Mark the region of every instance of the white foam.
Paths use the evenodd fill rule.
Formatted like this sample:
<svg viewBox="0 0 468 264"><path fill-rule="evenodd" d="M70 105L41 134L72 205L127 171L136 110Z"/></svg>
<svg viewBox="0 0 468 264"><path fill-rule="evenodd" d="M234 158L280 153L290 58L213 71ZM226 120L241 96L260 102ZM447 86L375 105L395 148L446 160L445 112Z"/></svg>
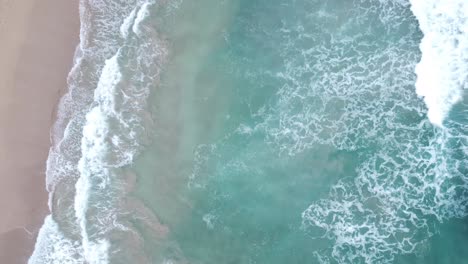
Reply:
<svg viewBox="0 0 468 264"><path fill-rule="evenodd" d="M437 131L435 135L424 140L433 129L429 126L418 126L406 131L407 135L398 136L391 132L383 136L386 143L375 153L367 158L358 168L356 178L343 180L333 186L329 197L313 203L302 215L306 228L319 228L327 239L331 239L335 242L331 251L318 255L326 257L331 254L338 263L391 263L396 255L414 253L426 243L426 239L437 231L437 224L455 217L463 217L467 215L466 207L467 179L460 167L467 168L465 162L450 154L454 147L458 148L467 138L455 130L448 132L444 130ZM459 146L454 146L454 142L458 142Z"/></svg>
<svg viewBox="0 0 468 264"><path fill-rule="evenodd" d="M142 5L142 6L139 10L136 16L132 29L135 34L140 35L142 34L141 24L144 19L149 16L149 9L148 9L150 5L149 3L146 3Z"/></svg>
<svg viewBox="0 0 468 264"><path fill-rule="evenodd" d="M122 37L127 38L129 33L129 31L133 24L135 17L136 13L136 9L133 9L131 13L126 17L120 28L120 30Z"/></svg>
<svg viewBox="0 0 468 264"><path fill-rule="evenodd" d="M130 225L127 218L129 208L125 207L128 191L124 168L132 163L135 156L140 150L142 142L145 138L145 130L146 102L150 89L157 81L154 77L159 75L159 63L162 63L164 53L158 39L154 37L150 27L141 25L150 11L150 5L145 3L134 17L133 28L137 27L137 32L127 31L123 35L127 36L124 44L111 58L107 60L101 74L94 96L93 108L88 112L82 134L81 149L82 154L78 166L80 177L76 184L75 207L75 213L80 225L84 257L88 263L110 263L112 258L116 258L115 254L110 255L117 250L121 256L132 255L144 255L138 234ZM122 248L118 244L109 242L108 237L117 237L129 243L133 246ZM148 33L152 36L145 35L140 41L135 35ZM125 21L129 26L133 21ZM150 263L146 261L138 263Z"/></svg>
<svg viewBox="0 0 468 264"><path fill-rule="evenodd" d="M39 232L34 252L27 263L32 264L79 264L84 263L81 253L81 248L80 244L70 239L66 238L60 230L58 224L53 219L51 215L45 217L45 221Z"/></svg>
<svg viewBox="0 0 468 264"><path fill-rule="evenodd" d="M419 22L420 28L424 35L420 45L420 49L422 53L421 61L416 67L417 80L416 83L416 91L418 95L423 97L428 109L428 117L431 122L438 126L442 126L444 121L451 109L453 105L460 101L463 95L463 89L468 89L468 1L464 0L410 0L411 4L411 9Z"/></svg>
<svg viewBox="0 0 468 264"><path fill-rule="evenodd" d="M361 7L365 12L350 10L347 24L349 28L345 30L339 30L330 42L314 43L315 39L326 39L334 34L327 28L319 28L305 32L306 28L299 23L286 24L282 27L292 31L283 34L288 39L280 50L292 51L307 39L314 44L295 54L285 52L284 69L274 75L282 85L277 92L278 100L266 111L260 109L257 115L264 118L265 122L255 127L267 131L269 143L280 146L282 152L294 155L307 150L319 144L331 144L339 149L354 150L372 144L371 139L389 129L381 124L393 125L395 116L395 106L409 113L417 113L421 108L413 91L406 88L414 83L412 72L417 58L417 53L408 49L417 45L417 40L404 36L395 43L387 40L388 36L379 37L351 29L358 28L369 21L369 17L380 17L383 22L372 26L374 32L395 31L410 31L417 28L411 25L414 21L403 21L404 11L410 13L406 6L391 6L388 0L384 6L377 5L370 7L366 4ZM321 24L326 19L311 15L308 24ZM362 41L371 37L374 41Z"/></svg>
<svg viewBox="0 0 468 264"><path fill-rule="evenodd" d="M82 148L82 157L78 165L80 177L76 184L75 207L75 215L80 223L84 257L88 263L108 263L109 247L109 242L105 239L90 239L89 228L97 223L89 223L88 209L91 197L91 190L98 182L98 190L105 191L111 182L109 169L109 158L112 158L112 146L108 145L109 129L109 120L115 113L115 103L114 98L117 94L116 89L122 77L117 59L118 53L107 61L101 75L98 86L95 91L95 105L86 116L86 123L83 129ZM102 206L100 214L104 213L102 211L111 210ZM104 227L97 227L98 231Z"/></svg>

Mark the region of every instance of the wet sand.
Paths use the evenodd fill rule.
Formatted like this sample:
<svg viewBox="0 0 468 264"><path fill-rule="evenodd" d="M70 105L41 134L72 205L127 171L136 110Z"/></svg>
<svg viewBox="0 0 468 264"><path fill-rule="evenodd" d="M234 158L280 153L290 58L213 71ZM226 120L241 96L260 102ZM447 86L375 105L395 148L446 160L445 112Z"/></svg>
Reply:
<svg viewBox="0 0 468 264"><path fill-rule="evenodd" d="M66 89L66 78L72 64L73 54L79 38L79 21L78 0L0 0L0 203L0 262L9 264L26 263L33 249L37 233L48 211L45 187L45 166L50 144L50 127L54 120L54 109L62 92Z"/></svg>

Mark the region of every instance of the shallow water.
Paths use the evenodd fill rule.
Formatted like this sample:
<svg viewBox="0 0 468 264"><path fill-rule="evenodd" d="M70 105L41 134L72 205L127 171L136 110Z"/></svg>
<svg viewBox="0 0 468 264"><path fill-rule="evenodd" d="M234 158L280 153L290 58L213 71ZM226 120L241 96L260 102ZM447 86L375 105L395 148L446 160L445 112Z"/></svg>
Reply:
<svg viewBox="0 0 468 264"><path fill-rule="evenodd" d="M439 92L440 103L434 104L424 85L429 61L422 59L427 49L420 45L423 35L418 22L429 10L417 2L381 0L311 0L219 0L181 1L143 1L106 3L82 1L82 11L95 8L88 30L97 34L86 42L82 36L82 58L86 62L76 67L82 79L77 85L94 91L79 114L75 114L78 134L64 132L62 146L70 139L80 154L68 155L72 177L49 175L59 170L49 169L48 174L54 194L50 204L56 208L46 222L30 263L193 263L461 263L465 258L468 192L468 129L466 100L447 98ZM459 63L455 74L441 64L439 72L452 81L437 83L464 94L459 76L467 66ZM117 19L107 16L106 4L123 14ZM468 15L465 5L459 3L457 16ZM439 39L461 39L462 33L453 34ZM43 246L48 240L67 249ZM463 58L468 51L460 48L457 53ZM56 157L61 157L63 150L56 146ZM62 206L66 200L75 208ZM422 29L426 33L433 29L429 26Z"/></svg>

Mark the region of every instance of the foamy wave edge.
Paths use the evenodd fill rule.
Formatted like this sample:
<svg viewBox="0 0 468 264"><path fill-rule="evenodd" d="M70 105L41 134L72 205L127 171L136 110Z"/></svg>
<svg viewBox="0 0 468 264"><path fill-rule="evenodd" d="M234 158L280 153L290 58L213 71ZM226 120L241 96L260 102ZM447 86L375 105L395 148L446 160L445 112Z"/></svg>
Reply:
<svg viewBox="0 0 468 264"><path fill-rule="evenodd" d="M135 155L139 152L141 141L139 137L144 130L146 100L149 95L149 86L136 87L135 91L126 91L119 82L122 78L119 56L123 53L139 53L138 49L131 45L127 46L127 38L145 39L147 34L155 35L150 28L143 24L149 15L149 8L153 1L139 1L133 11L124 13L128 16L117 29L117 34L124 39L123 44L114 52L104 44L102 58L114 53L111 59L106 59L93 96L81 95L73 85L79 83L80 67L87 55L98 51L99 44L92 46L93 33L91 7L98 9L102 3L98 1L80 0L80 18L81 22L80 43L75 54L74 65L68 76L69 90L61 100L57 112L57 120L51 132L52 145L47 163L46 183L49 194L49 207L52 214L46 217L38 235L34 251L27 263L108 263L110 258L109 254L110 242L103 236L114 230L131 233L130 238L138 243L138 238L133 230L125 227L125 220L120 219L124 213L110 207L101 209L100 206L130 206L122 198L128 190L127 181L132 181L122 168L131 164ZM76 181L75 197L73 197L75 222L64 227L54 218L73 217L70 212L57 213L57 205L56 190L58 185L68 183L73 188ZM142 46L153 46L149 60L142 59L135 62L143 72L140 77L150 79L156 82L159 75L159 68L164 56L164 47L156 44L163 44L158 41ZM76 144L81 142L81 158L66 157L66 154L78 154L71 151L63 150L70 142ZM92 201L99 203L90 206L92 195L112 197L102 203L98 200ZM99 181L101 185L92 187L102 192L93 195L90 191L92 181ZM80 117L80 111L72 112L81 106L91 110L84 116ZM99 212L99 216L90 216L87 208L95 206ZM116 124L124 129L110 133L110 125ZM156 57L162 60L149 67ZM77 139L80 135L72 134L80 130L82 137ZM140 263L148 263L143 256ZM76 100L80 100L78 106L74 105ZM77 226L81 230L71 230Z"/></svg>
<svg viewBox="0 0 468 264"><path fill-rule="evenodd" d="M468 89L468 2L464 0L445 1L433 0L410 0L412 13L413 12L419 22L419 26L424 35L419 47L422 53L421 59L415 70L417 76L416 87L416 91L418 95L423 97L428 109L428 119L435 125L442 127L445 119L454 105L463 99L464 90Z"/></svg>

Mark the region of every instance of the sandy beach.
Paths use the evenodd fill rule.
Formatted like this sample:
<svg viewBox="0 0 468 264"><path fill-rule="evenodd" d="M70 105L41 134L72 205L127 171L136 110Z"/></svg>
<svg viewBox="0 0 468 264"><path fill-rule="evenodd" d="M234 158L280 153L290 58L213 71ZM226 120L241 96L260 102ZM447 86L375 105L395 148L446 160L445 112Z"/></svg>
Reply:
<svg viewBox="0 0 468 264"><path fill-rule="evenodd" d="M0 262L7 264L26 263L33 249L37 233L48 211L45 187L45 166L50 144L50 127L54 120L54 110L60 95L66 88L66 78L72 64L73 54L79 38L79 23L78 0L67 1L59 0L0 0L0 149L0 258Z"/></svg>

